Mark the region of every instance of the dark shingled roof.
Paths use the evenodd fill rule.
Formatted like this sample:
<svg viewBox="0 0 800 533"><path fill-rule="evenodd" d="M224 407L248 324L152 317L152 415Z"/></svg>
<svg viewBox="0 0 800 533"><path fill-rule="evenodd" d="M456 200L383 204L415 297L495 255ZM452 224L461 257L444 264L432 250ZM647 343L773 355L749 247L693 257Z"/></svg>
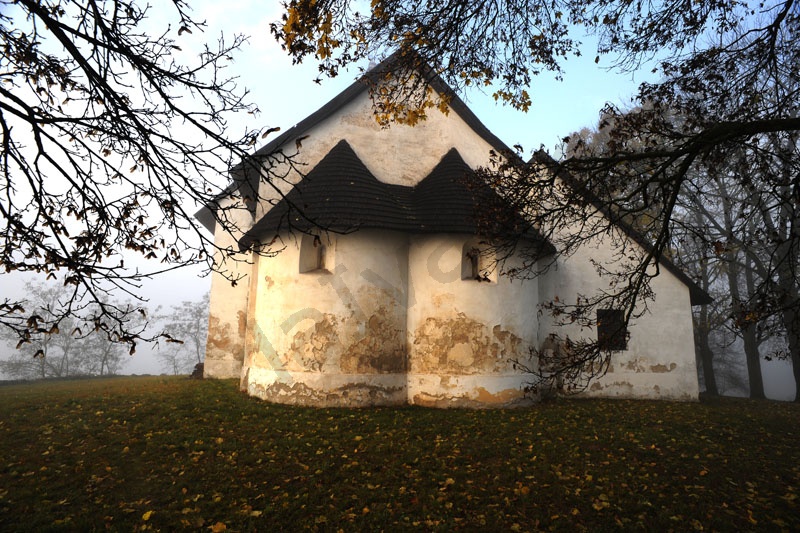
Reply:
<svg viewBox="0 0 800 533"><path fill-rule="evenodd" d="M282 230L295 229L303 232L319 227L338 232L346 232L369 228L421 233L441 232L480 234L479 222L503 202L496 193L486 186L470 187L467 181L472 172L455 148L451 149L425 178L414 187L385 184L374 177L345 140L341 140L291 191L268 212L239 241L240 249L246 249L259 240L269 240ZM532 227L518 219L530 238L537 239Z"/></svg>
<svg viewBox="0 0 800 533"><path fill-rule="evenodd" d="M285 145L289 145L320 123L339 112L343 107L369 90L370 83L381 78L403 60L403 52L396 51L377 65L316 111L282 133L253 154L253 161L258 161L259 157L266 157ZM456 93L428 66L418 65L424 68L424 75L432 88L449 99L449 109L463 119L469 127L499 153L513 152L503 142L486 127ZM260 177L259 173L242 162L230 169L230 174L233 181L228 188L218 196L217 202L240 189L257 190ZM214 215L210 212L217 208L216 202L212 202L205 206L195 215L208 230L213 232L215 225Z"/></svg>

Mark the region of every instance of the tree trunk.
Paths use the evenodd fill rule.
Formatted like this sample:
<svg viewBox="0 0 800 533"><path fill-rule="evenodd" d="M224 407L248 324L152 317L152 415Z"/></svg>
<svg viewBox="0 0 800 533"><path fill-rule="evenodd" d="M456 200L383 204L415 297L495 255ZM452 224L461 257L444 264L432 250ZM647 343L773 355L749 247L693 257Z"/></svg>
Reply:
<svg viewBox="0 0 800 533"><path fill-rule="evenodd" d="M781 318L785 329L787 342L790 358L792 364L796 390L795 397L795 402L800 402L800 314L798 314L798 299L800 295L796 285L797 281L794 272L794 265L790 264L791 255L787 252L778 269L778 280L780 293L782 297L782 303L784 307Z"/></svg>
<svg viewBox="0 0 800 533"><path fill-rule="evenodd" d="M795 312L790 312L786 311L783 316L784 322L787 332L787 341L793 370L793 374L795 382L796 392L794 402L800 402L800 316Z"/></svg>
<svg viewBox="0 0 800 533"><path fill-rule="evenodd" d="M110 354L110 346L107 342L104 347L100 363L100 375L103 376L105 370L108 370L108 361Z"/></svg>
<svg viewBox="0 0 800 533"><path fill-rule="evenodd" d="M746 300L742 299L740 287L740 266L738 262L738 253L734 247L730 247L725 252L728 267L727 272L728 283L731 296L731 307L735 325L740 332L744 342L744 346L749 385L750 398L765 399L762 373L760 365L760 356L756 324L744 304ZM729 245L735 242L734 233L733 209L731 203L731 199L724 185L724 181L720 181L719 185L722 196L723 213L725 225L725 229L728 234L727 240ZM745 274L750 274L752 279L752 272Z"/></svg>
<svg viewBox="0 0 800 533"><path fill-rule="evenodd" d="M763 380L760 363L760 353L756 333L756 324L750 324L743 329L742 333L749 380L750 398L757 399L765 399Z"/></svg>
<svg viewBox="0 0 800 533"><path fill-rule="evenodd" d="M694 329L696 345L701 361L703 372L704 382L707 394L714 396L719 396L719 390L717 385L716 376L713 364L714 354L710 346L709 339L711 328L711 322L709 309L709 305L701 305ZM698 261L701 276L700 283L703 290L708 293L710 289L710 276L707 258L702 258Z"/></svg>
<svg viewBox="0 0 800 533"><path fill-rule="evenodd" d="M762 339L759 336L757 323L746 317L744 319L746 326L743 332L744 345L748 371L748 375L750 378L750 398L763 399L767 398L764 391L763 378L760 363L760 347ZM752 262L750 256L746 254L744 273L745 283L747 297L751 298L756 292ZM745 313L743 308L740 312Z"/></svg>
<svg viewBox="0 0 800 533"><path fill-rule="evenodd" d="M710 347L709 338L708 310L706 305L701 306L700 314L695 324L695 337L696 345L701 362L706 393L713 396L719 395L713 363L714 354Z"/></svg>
<svg viewBox="0 0 800 533"><path fill-rule="evenodd" d="M756 323L752 322L745 307L742 302L739 284L739 268L735 262L735 258L729 260L728 277L733 315L744 342L744 347L749 384L750 398L761 399L765 398L760 362L760 353L758 344Z"/></svg>

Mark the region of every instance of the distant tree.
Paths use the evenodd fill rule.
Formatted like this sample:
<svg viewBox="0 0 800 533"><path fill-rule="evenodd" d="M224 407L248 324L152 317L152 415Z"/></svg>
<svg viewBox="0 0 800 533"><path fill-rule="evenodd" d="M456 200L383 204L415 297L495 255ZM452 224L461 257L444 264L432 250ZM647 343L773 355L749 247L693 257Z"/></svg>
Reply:
<svg viewBox="0 0 800 533"><path fill-rule="evenodd" d="M114 375L126 364L128 349L124 344L115 341L93 323L67 317L60 320L58 325L46 330L42 328L72 295L70 290L62 285L49 282L30 282L25 285L26 298L23 304L32 311L31 320L36 323L34 332L28 342L21 342L15 331L0 324L0 340L12 347L16 344L16 350L9 350L8 358L0 361L0 371L10 378L31 379L92 375ZM135 325L132 321L127 325L139 334L147 324L141 314ZM128 304L120 304L120 308L124 309Z"/></svg>
<svg viewBox="0 0 800 533"><path fill-rule="evenodd" d="M697 279L701 287L714 297L714 301L699 307L694 313L696 346L708 394L717 394L716 365L721 371L722 361L727 361L726 368L732 368L734 357L739 356L746 362L750 393L753 398L764 398L764 390L760 364L761 358L760 345L770 333L765 329L756 328L757 323L751 319L743 320L747 315L746 303L754 289L754 273L747 256L756 252L753 226L743 214L748 204L733 196L726 188L726 170L718 173L711 169L705 169L707 175L703 178L697 177L692 183L695 187L701 182L704 191L701 196L689 191L680 198L681 210L686 213L676 218L676 227L673 233L676 260L685 271ZM723 245L731 234L738 234L747 247ZM729 341L721 343L714 341L722 337L733 337ZM736 338L742 341L739 349ZM745 351L743 357L738 349Z"/></svg>
<svg viewBox="0 0 800 533"><path fill-rule="evenodd" d="M83 373L91 375L115 375L127 364L128 358L132 355L124 343L98 329L81 339L80 346L80 354L76 360ZM132 332L143 332L148 325L147 313L138 312L127 319L126 328ZM127 302L120 306L127 314L133 309L142 309L142 306ZM90 327L91 332L91 324L86 325Z"/></svg>
<svg viewBox="0 0 800 533"><path fill-rule="evenodd" d="M800 226L800 205L790 197L800 192L795 188L793 193L790 183L800 170L797 140L785 136L780 140L771 135L761 139L758 152L747 150L741 152L731 151L729 160L709 166L701 165L705 178L689 182L694 188L681 199L682 208L692 211L703 222L692 229L694 240L701 243L700 255L705 260L716 265L727 281L725 293L718 295L719 302L727 307L726 319L720 325L730 328L742 341L747 363L751 397L764 398L761 371L761 359L775 357L791 359L796 382L800 382L800 364L797 347L792 340L798 336L797 298L800 293L800 250L794 245L792 233Z"/></svg>
<svg viewBox="0 0 800 533"><path fill-rule="evenodd" d="M741 356L741 351L734 346L727 344L722 344L723 339L715 339L719 343L715 348L716 356L714 361L717 386L719 394L723 396L745 396L749 395L749 381L747 373L746 362ZM731 339L737 339L732 334Z"/></svg>
<svg viewBox="0 0 800 533"><path fill-rule="evenodd" d="M208 327L209 296L207 292L200 300L186 301L170 306L169 310L158 309L156 319L166 334L172 337L157 351L157 357L162 361L162 369L175 375L189 373L196 364L202 363L204 359Z"/></svg>
<svg viewBox="0 0 800 533"><path fill-rule="evenodd" d="M61 321L60 326L54 326L47 330L41 328L38 324L45 324L59 304L59 300L68 296L68 291L59 285L26 283L25 290L28 297L25 303L33 312L29 320L38 330L28 343L20 343L14 331L8 328L0 327L0 337L7 343L12 345L17 344L18 350L11 351L9 359L0 362L0 367L8 377L24 379L40 379L50 377L63 377L79 373L75 359L79 356L79 341L72 333L76 326L74 319L68 318Z"/></svg>
<svg viewBox="0 0 800 533"><path fill-rule="evenodd" d="M613 124L601 153L583 149L580 155L558 161L539 153L529 162L515 154L499 154L494 168L488 169L484 177L515 206L566 256L596 235L609 235L618 248L619 268L606 274L615 282L610 289L575 303L553 302L548 311L568 320L591 326L598 305L625 310L626 323L646 311L651 277L658 272L657 259L669 251L672 224L680 194L700 163L710 168L735 159L748 165L739 175L746 186L750 169L760 168L760 179L750 183L765 201L760 203L775 223L776 253L768 258L767 275L754 288L762 308L781 313L790 356L800 364L800 300L788 280L800 278L795 252L800 248L797 216L790 202L781 207L766 201L773 190L784 190L788 199L800 194L796 135L800 128L800 45L800 4L795 0L690 2L683 0L632 2L625 0L557 0L552 2L431 0L376 0L362 13L362 4L347 0L290 0L281 22L272 25L272 33L296 61L314 57L322 75L335 76L342 66L398 47L400 61L374 76L373 97L378 123L414 123L425 118L426 110L446 107L450 94L437 95L417 71L439 75L457 89L469 86L488 87L495 98L524 111L531 105L531 78L546 69L560 75L567 57L583 52L570 29L577 27L598 36L597 60L609 55L618 69L631 72L646 64L662 77L660 82L641 84L634 112L608 104L602 111L603 120ZM570 346L555 370L539 377L544 380L601 375L611 359L594 342L577 342ZM618 226L633 219L650 243L643 252L623 237ZM527 276L541 268L535 256L529 259ZM383 83L387 78L400 81L394 85Z"/></svg>
<svg viewBox="0 0 800 533"><path fill-rule="evenodd" d="M721 205L721 216L715 222L723 226L715 228L721 230L720 240L714 241L719 243L715 252L724 263L729 295L730 315L734 329L740 334L743 341L748 378L750 397L760 399L765 398L761 365L759 317L754 314L749 304L756 296L752 257L756 252L756 235L751 218L747 217L744 212L747 208L747 202L736 198L735 194L728 190L725 181L717 176L715 181L720 193L718 197ZM745 245L735 246L729 237L734 235ZM705 206L694 205L708 216L708 211ZM706 203L710 195L706 194L702 197Z"/></svg>
<svg viewBox="0 0 800 533"><path fill-rule="evenodd" d="M677 232L674 236L676 244L676 261L698 284L705 292L714 296L714 301L693 308L693 323L695 346L699 374L702 378L706 393L714 397L720 394L717 382L714 362L716 354L712 346L712 340L715 332L719 330L727 319L725 310L720 308L720 300L713 288L719 286L718 280L720 276L718 265L708 256L704 237L698 234L703 231L703 218L699 213L691 211L684 216L688 223L684 227L692 228L684 232Z"/></svg>
<svg viewBox="0 0 800 533"><path fill-rule="evenodd" d="M0 323L14 331L23 343L32 343L42 330L64 329L68 317L91 322L111 340L127 343L132 351L141 332L127 325L144 307L117 307L114 293L137 294L140 281L151 275L198 262L232 277L225 264L235 250L214 250L213 239L192 215L201 205L211 205L217 228L237 232L235 210L245 210L245 200L252 200L254 192L231 195L218 177L244 158L243 170L256 169L269 182L272 164L291 163L291 157L277 152L256 159L248 154L254 144L271 131L246 131L232 138L226 117L235 112L258 113L257 107L244 101L247 94L225 70L245 38L238 34L189 54L191 34L202 33L205 23L192 17L188 1L173 0L152 19L150 4L135 0L0 0L0 146L0 191L0 264L6 272L38 272L68 287L70 292L50 308L50 314L34 319L33 311L11 298L0 298Z"/></svg>

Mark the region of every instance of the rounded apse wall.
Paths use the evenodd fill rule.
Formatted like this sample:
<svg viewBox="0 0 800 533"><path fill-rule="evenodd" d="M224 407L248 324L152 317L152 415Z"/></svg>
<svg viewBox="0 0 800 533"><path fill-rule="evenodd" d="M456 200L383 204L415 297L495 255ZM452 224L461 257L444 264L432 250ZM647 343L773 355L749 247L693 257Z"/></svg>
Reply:
<svg viewBox="0 0 800 533"><path fill-rule="evenodd" d="M531 346L536 346L538 290L536 281L512 280L500 274L489 249L477 238L456 234L412 236L409 248L409 278L415 297L413 305L409 305L407 324L409 343L408 384L408 403L441 407L506 407L531 403L523 389L530 378L514 368L512 360L529 361Z"/></svg>
<svg viewBox="0 0 800 533"><path fill-rule="evenodd" d="M536 340L537 283L513 281L490 270L472 276L476 261L472 251L481 246L479 240L459 234L413 235L373 230L337 236L288 240L288 248L273 258L260 257L254 267L256 283L251 289L248 310L248 344L241 386L251 394L275 402L315 406L356 406L414 404L441 407L505 407L530 403L523 390L527 377L513 368L512 359L525 359ZM487 263L484 257L477 265L485 270Z"/></svg>
<svg viewBox="0 0 800 533"><path fill-rule="evenodd" d="M255 267L257 286L251 291L248 315L248 348L241 386L251 394L274 402L320 406L356 406L406 404L406 342L407 238L404 234L382 231L359 231L351 234L308 236L294 240L287 238L287 248L273 258L261 257Z"/></svg>

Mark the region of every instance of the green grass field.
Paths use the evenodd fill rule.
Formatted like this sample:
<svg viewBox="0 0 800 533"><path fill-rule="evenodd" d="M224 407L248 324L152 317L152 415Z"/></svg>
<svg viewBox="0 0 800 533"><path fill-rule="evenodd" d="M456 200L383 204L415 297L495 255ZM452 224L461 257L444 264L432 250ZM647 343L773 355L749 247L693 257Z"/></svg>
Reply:
<svg viewBox="0 0 800 533"><path fill-rule="evenodd" d="M416 408L316 409L271 405L239 393L233 381L192 381L184 378L126 378L0 386L0 531L176 530L231 531L376 531L380 530L595 531L613 530L674 531L800 531L800 404L727 400L696 404L636 401L554 401L525 410L494 411L438 410Z"/></svg>

